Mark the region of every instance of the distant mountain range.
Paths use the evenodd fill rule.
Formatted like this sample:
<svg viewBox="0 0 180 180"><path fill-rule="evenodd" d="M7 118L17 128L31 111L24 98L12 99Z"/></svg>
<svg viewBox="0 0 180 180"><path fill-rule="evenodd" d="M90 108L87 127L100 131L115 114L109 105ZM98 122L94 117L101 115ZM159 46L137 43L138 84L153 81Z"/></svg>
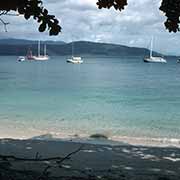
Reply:
<svg viewBox="0 0 180 180"><path fill-rule="evenodd" d="M73 42L74 50L74 55L89 56L138 56L142 56L149 55L149 50L145 48L131 47L126 46L122 45L104 43L100 43L84 41L75 41L77 42ZM23 56L27 54L27 51L30 47L33 53L33 54L37 54L37 41L26 40L22 39L0 39L0 55L8 55ZM47 53L50 55L60 55L64 56L71 55L72 51L72 43L66 43L62 41L42 41L41 44L46 44L47 46ZM158 55L160 53L154 52L155 55ZM42 48L41 49L43 50L43 46L41 46Z"/></svg>
<svg viewBox="0 0 180 180"><path fill-rule="evenodd" d="M37 44L38 41L36 40L37 41L33 40L18 39L0 39L0 45L32 45ZM43 44L44 42L48 44L52 44L57 45L65 44L65 42L63 41L42 41Z"/></svg>

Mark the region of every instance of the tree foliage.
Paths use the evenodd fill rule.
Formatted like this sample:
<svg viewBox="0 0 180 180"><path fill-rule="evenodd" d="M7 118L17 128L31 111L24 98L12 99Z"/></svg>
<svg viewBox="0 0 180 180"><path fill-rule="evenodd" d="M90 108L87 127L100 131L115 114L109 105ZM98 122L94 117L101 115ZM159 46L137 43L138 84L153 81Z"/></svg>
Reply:
<svg viewBox="0 0 180 180"><path fill-rule="evenodd" d="M127 4L127 0L98 0L97 4L99 8L99 9L106 8L111 9L109 8L113 7L117 10L120 10L120 12L123 8L124 10L124 8Z"/></svg>
<svg viewBox="0 0 180 180"><path fill-rule="evenodd" d="M48 29L50 35L58 35L61 30L61 26L59 25L59 21L56 19L54 15L49 15L48 10L44 8L41 0L0 0L0 15L5 14L12 10L17 12L22 15L24 15L24 18L28 20L31 16L32 17L40 24L39 27L39 32L43 32ZM167 18L164 24L167 30L168 28L169 32L175 32L180 31L179 25L180 23L180 0L161 0L161 5L159 9L164 13ZM128 6L128 0L97 0L97 5L99 9L106 8L111 9L109 8L114 7L115 9L120 11L124 9L127 4ZM6 25L2 19L0 19L2 23L3 22L5 26Z"/></svg>
<svg viewBox="0 0 180 180"><path fill-rule="evenodd" d="M7 13L12 10L15 11L16 11L20 14L25 16L23 17L27 20L31 18L29 17L33 17L40 25L39 26L39 30L40 32L44 32L47 28L49 32L49 35L58 35L58 34L61 30L61 28L59 24L59 22L55 17L54 15L49 15L48 10L44 8L41 0L1 0L0 3L0 8L1 14L3 14Z"/></svg>
<svg viewBox="0 0 180 180"><path fill-rule="evenodd" d="M164 24L167 30L168 28L169 32L175 32L180 31L179 27L180 19L179 21L180 15L180 0L162 0L161 5L159 9L164 13L167 18ZM123 10L128 3L127 4L127 0L98 0L97 4L100 10L102 8L106 8L111 9L109 8L113 7L117 10Z"/></svg>

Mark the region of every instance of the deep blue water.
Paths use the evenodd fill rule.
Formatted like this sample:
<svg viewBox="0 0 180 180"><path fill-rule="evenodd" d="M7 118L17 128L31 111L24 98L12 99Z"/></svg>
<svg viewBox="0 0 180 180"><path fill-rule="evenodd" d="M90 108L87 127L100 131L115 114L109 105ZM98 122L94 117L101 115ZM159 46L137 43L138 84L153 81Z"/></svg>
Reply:
<svg viewBox="0 0 180 180"><path fill-rule="evenodd" d="M51 133L60 136L65 134L69 135L78 134L84 136L95 133L104 133L111 137L125 136L132 137L150 137L157 138L161 137L172 138L180 138L180 65L173 60L168 60L168 64L151 64L143 63L142 59L138 57L124 58L84 58L84 64L78 65L68 64L65 57L52 57L48 62L16 62L17 57L0 57L0 137L29 137L46 133Z"/></svg>

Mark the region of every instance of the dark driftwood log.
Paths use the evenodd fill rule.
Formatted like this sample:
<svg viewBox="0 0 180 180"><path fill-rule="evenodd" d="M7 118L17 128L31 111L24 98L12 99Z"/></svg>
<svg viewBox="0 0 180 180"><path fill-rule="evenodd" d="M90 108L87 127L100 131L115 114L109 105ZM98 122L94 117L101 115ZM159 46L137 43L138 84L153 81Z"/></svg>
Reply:
<svg viewBox="0 0 180 180"><path fill-rule="evenodd" d="M39 153L36 153L36 154L35 158L25 158L17 157L13 155L0 155L0 179L5 180L1 178L2 174L1 173L4 173L5 175L6 180L12 179L11 176L12 174L13 178L14 179L18 179L21 174L26 180L26 176L27 178L30 176L37 177L34 179L41 180L49 179L51 173L49 171L51 168L56 167L62 168L61 165L64 161L70 159L72 155L73 155L81 151L84 145L81 145L79 148L72 152L68 154L64 157L56 157L44 158L40 158ZM57 164L55 165L50 165L46 166L40 174L37 172L35 172L27 170L19 170L11 169L12 161L15 162L19 161L24 162L36 162L53 161Z"/></svg>
<svg viewBox="0 0 180 180"><path fill-rule="evenodd" d="M58 155L58 157L42 158L38 158L38 153L37 153L35 158L25 158L17 157L13 155L0 155L0 159L3 160L10 161L14 160L12 161L30 161L35 162L50 161L57 161L58 163L62 163L64 161L68 159L70 159L70 158L72 155L77 153L82 149L83 145L81 146L76 150L68 154L64 157L59 157Z"/></svg>

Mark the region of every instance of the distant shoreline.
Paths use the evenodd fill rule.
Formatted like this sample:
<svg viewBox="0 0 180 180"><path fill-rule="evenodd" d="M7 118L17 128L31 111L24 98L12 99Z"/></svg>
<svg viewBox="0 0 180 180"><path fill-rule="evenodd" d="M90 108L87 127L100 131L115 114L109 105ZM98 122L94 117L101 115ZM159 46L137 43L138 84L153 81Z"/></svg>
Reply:
<svg viewBox="0 0 180 180"><path fill-rule="evenodd" d="M144 56L145 55L141 55L135 56L136 55L131 55L121 56L123 55L117 56L111 56L107 55L105 56L99 55L83 54L80 56L83 58L91 59L90 58L94 59L103 58L107 59L112 58L112 59L115 58L142 58L143 60ZM50 55L51 59L50 60L54 58L52 57L62 57L67 58L73 56L70 54L66 55ZM173 56L169 55L168 57L168 55L163 57L170 59L170 62L172 58L173 59L177 61L177 58L178 60L179 56ZM14 57L16 58L20 56L21 55L1 55L0 53L0 57ZM26 56L25 54L23 55L22 53L21 56Z"/></svg>
<svg viewBox="0 0 180 180"><path fill-rule="evenodd" d="M144 56L149 55L149 51L147 48L137 47L132 47L124 45L108 43L104 43L85 41L75 41L74 43L73 41L74 49L74 54L77 55L82 55L84 54L100 56ZM0 39L0 55L17 55L19 56L26 55L29 48L31 49L33 54L37 54L37 41L32 41L20 39ZM72 42L70 43L66 43L61 41L57 42L51 41L42 41L42 44L46 44L47 46L47 54L51 56L56 55L72 55ZM164 55L162 54L154 51L153 54L156 55Z"/></svg>

